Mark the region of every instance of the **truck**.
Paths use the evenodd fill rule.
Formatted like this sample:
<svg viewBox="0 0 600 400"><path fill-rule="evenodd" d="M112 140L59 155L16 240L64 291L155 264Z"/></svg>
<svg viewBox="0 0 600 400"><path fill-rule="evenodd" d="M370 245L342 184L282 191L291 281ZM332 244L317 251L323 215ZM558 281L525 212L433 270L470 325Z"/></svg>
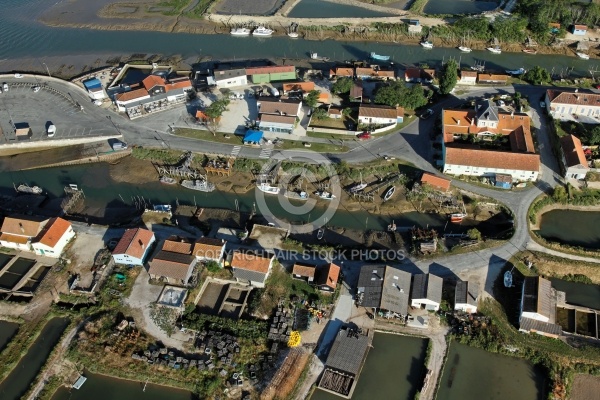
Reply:
<svg viewBox="0 0 600 400"><path fill-rule="evenodd" d="M47 129L47 136L49 137L53 137L55 135L56 131L56 126L54 124L50 124Z"/></svg>

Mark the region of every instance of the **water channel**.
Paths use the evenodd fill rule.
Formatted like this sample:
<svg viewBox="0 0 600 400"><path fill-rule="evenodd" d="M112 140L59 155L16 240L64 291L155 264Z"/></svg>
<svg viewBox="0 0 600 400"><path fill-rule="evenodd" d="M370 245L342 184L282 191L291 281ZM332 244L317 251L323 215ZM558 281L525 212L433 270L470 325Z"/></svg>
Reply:
<svg viewBox="0 0 600 400"><path fill-rule="evenodd" d="M553 210L545 213L541 216L540 229L537 231L541 237L551 241L556 241L565 244L593 249L600 249L600 229L597 228L600 226L600 212L567 210Z"/></svg>
<svg viewBox="0 0 600 400"><path fill-rule="evenodd" d="M320 0L302 0L289 12L288 17L305 18L363 18L380 17L393 16L396 14L392 14L370 10L366 8L333 2Z"/></svg>
<svg viewBox="0 0 600 400"><path fill-rule="evenodd" d="M498 2L494 0L455 0L451 1L445 0L428 0L423 10L426 14L476 14L495 9L498 6Z"/></svg>
<svg viewBox="0 0 600 400"><path fill-rule="evenodd" d="M382 333L376 332L375 336L357 385L352 397L353 400L387 399L402 400L412 400L417 392L421 387L425 375L424 362L428 339ZM341 398L316 388L310 400L338 400Z"/></svg>
<svg viewBox="0 0 600 400"><path fill-rule="evenodd" d="M86 371L85 375L87 379L83 386L78 390L64 387L60 388L52 398L52 400L129 400L141 398L145 400L191 400L195 398L190 392L183 390L148 383L144 392L144 386L145 382L140 382L123 380L103 375L95 374Z"/></svg>
<svg viewBox="0 0 600 400"><path fill-rule="evenodd" d="M0 321L0 352L7 346L10 341L18 331L20 325L17 323L1 320Z"/></svg>
<svg viewBox="0 0 600 400"><path fill-rule="evenodd" d="M550 278L553 287L558 290L566 293L566 299L567 303L584 307L600 310L600 285L588 284L568 281L555 278Z"/></svg>
<svg viewBox="0 0 600 400"><path fill-rule="evenodd" d="M450 348L437 395L437 400L456 400L475 399L498 400L534 400L543 398L544 377L542 372L525 360L521 359L492 353L457 343L452 343Z"/></svg>
<svg viewBox="0 0 600 400"><path fill-rule="evenodd" d="M522 53L503 53L497 56L485 51L474 51L468 54L462 54L455 48L437 48L426 50L421 47L388 43L347 42L335 40L313 41L283 37L261 38L238 38L227 35L207 35L155 32L113 31L49 27L36 21L56 0L0 0L0 9L11 11L0 13L0 71L4 59L27 57L37 58L41 67L44 57L72 55L107 55L140 53L169 55L176 54L195 60L201 56L209 56L213 59L234 59L270 57L307 58L310 51L336 60L365 59L372 52L391 56L393 61L400 65L426 63L433 66L450 57L460 58L462 65L467 66L484 61L487 68L501 70L505 69L530 68L536 65L552 66L557 72L573 67L573 75L589 76L588 69L600 66L600 60L583 60L573 57L550 55L539 55L533 56Z"/></svg>
<svg viewBox="0 0 600 400"><path fill-rule="evenodd" d="M52 318L44 327L27 352L11 372L0 384L0 399L5 400L19 400L27 391L47 359L49 355L58 342L63 332L70 322L65 318Z"/></svg>

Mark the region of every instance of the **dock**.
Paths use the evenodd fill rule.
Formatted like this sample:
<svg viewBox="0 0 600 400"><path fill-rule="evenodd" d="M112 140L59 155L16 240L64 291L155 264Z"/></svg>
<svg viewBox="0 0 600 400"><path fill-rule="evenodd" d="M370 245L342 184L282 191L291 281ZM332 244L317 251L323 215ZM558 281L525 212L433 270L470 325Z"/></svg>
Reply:
<svg viewBox="0 0 600 400"><path fill-rule="evenodd" d="M72 386L74 389L80 389L82 385L86 382L87 378L85 376L81 375L80 375L78 379L76 381Z"/></svg>

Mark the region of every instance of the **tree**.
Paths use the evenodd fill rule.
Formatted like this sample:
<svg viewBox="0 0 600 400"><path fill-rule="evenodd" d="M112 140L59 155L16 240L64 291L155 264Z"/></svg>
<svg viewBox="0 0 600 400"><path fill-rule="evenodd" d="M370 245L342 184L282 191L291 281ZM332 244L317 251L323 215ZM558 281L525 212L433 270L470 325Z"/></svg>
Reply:
<svg viewBox="0 0 600 400"><path fill-rule="evenodd" d="M553 191L552 198L557 202L562 203L566 203L568 196L567 192L564 186L559 186L555 187Z"/></svg>
<svg viewBox="0 0 600 400"><path fill-rule="evenodd" d="M421 85L414 85L410 88L407 87L404 82L397 81L392 84L380 87L377 91L374 99L374 103L379 104L384 104L390 106L401 106L407 109L414 109L426 105L428 101L424 90Z"/></svg>
<svg viewBox="0 0 600 400"><path fill-rule="evenodd" d="M585 136L589 145L600 145L600 126L596 125L594 128L587 130Z"/></svg>
<svg viewBox="0 0 600 400"><path fill-rule="evenodd" d="M305 104L310 107L313 108L316 106L319 100L320 95L320 91L316 90L311 90L307 95L304 100Z"/></svg>
<svg viewBox="0 0 600 400"><path fill-rule="evenodd" d="M441 77L440 76L439 86L441 94L446 95L452 91L456 85L458 80L458 64L454 59L450 59L443 67Z"/></svg>
<svg viewBox="0 0 600 400"><path fill-rule="evenodd" d="M551 77L549 72L545 68L538 66L536 66L529 70L523 75L523 79L531 84L538 85L551 82Z"/></svg>
<svg viewBox="0 0 600 400"><path fill-rule="evenodd" d="M470 239L479 241L482 240L482 236L481 232L477 229L476 228L472 228L467 231L467 235L468 235Z"/></svg>
<svg viewBox="0 0 600 400"><path fill-rule="evenodd" d="M209 118L209 124L207 125L214 135L215 134L219 123L220 118L226 109L230 102L230 100L226 98L222 98L213 102L204 110L204 114Z"/></svg>
<svg viewBox="0 0 600 400"><path fill-rule="evenodd" d="M329 118L328 112L324 109L322 108L318 108L314 110L313 114L312 114L314 119L319 120L323 120Z"/></svg>
<svg viewBox="0 0 600 400"><path fill-rule="evenodd" d="M205 265L206 269L210 272L215 273L220 271L221 269L221 267L218 262L217 262L213 260L210 260L205 263Z"/></svg>
<svg viewBox="0 0 600 400"><path fill-rule="evenodd" d="M351 78L346 77L342 77L337 80L332 86L332 92L336 94L342 94L350 92L351 89L353 85L353 82Z"/></svg>

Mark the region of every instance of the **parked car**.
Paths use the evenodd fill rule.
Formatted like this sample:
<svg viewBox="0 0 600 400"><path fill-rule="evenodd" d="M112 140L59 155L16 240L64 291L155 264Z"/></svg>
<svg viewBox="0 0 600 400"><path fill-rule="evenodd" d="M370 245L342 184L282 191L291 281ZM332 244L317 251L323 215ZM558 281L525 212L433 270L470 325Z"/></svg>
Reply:
<svg viewBox="0 0 600 400"><path fill-rule="evenodd" d="M128 148L127 143L119 141L115 141L112 145L112 147L114 151L121 150L125 150Z"/></svg>
<svg viewBox="0 0 600 400"><path fill-rule="evenodd" d="M39 91L40 91L41 87L39 86L33 86L32 89L33 92L35 93Z"/></svg>
<svg viewBox="0 0 600 400"><path fill-rule="evenodd" d="M426 119L433 115L433 113L434 113L432 109L427 109L421 116L422 119Z"/></svg>
<svg viewBox="0 0 600 400"><path fill-rule="evenodd" d="M19 73L15 73L14 76L16 78L20 79L24 77L23 75Z"/></svg>
<svg viewBox="0 0 600 400"><path fill-rule="evenodd" d="M95 99L93 103L98 106L100 106L104 103L101 100L97 99L96 101Z"/></svg>
<svg viewBox="0 0 600 400"><path fill-rule="evenodd" d="M57 130L55 125L53 124L49 124L47 128L47 135L48 137L52 137L55 136Z"/></svg>
<svg viewBox="0 0 600 400"><path fill-rule="evenodd" d="M371 138L371 132L365 131L364 131L356 136L360 140L367 140Z"/></svg>
<svg viewBox="0 0 600 400"><path fill-rule="evenodd" d="M540 102L540 107L543 108L545 108L546 107L546 103L543 101Z"/></svg>
<svg viewBox="0 0 600 400"><path fill-rule="evenodd" d="M3 84L3 91L6 92L9 90L9 87L7 83L5 81Z"/></svg>

